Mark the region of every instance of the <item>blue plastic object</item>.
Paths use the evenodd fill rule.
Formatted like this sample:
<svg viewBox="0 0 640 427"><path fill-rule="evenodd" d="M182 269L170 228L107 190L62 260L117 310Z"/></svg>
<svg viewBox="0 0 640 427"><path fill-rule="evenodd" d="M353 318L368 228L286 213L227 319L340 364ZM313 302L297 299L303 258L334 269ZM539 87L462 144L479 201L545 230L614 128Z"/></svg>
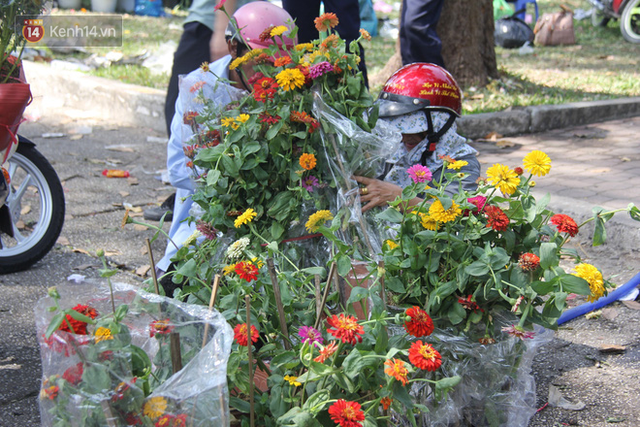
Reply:
<svg viewBox="0 0 640 427"><path fill-rule="evenodd" d="M605 297L603 297L591 303L586 303L568 310L563 313L558 320L557 324L559 325L573 319L574 318L600 308L617 300L632 291L637 286L640 284L640 273L637 273L632 279L622 286L614 290Z"/></svg>
<svg viewBox="0 0 640 427"><path fill-rule="evenodd" d="M535 20L534 22L538 20L539 14L538 5L536 0L506 0L510 3L514 3L514 7L515 11L524 10L515 16L525 21L525 15L527 4L532 3L535 8Z"/></svg>
<svg viewBox="0 0 640 427"><path fill-rule="evenodd" d="M136 15L145 16L157 17L161 17L165 16L162 0L135 0L135 9L134 11Z"/></svg>

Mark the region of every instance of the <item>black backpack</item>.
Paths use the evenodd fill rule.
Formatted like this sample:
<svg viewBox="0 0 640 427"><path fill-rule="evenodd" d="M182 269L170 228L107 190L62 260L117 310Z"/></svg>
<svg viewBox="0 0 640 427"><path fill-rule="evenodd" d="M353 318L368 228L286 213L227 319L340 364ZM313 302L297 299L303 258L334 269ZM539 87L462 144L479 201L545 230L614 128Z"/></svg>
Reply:
<svg viewBox="0 0 640 427"><path fill-rule="evenodd" d="M522 10L516 12L512 15L501 18L495 21L494 39L496 45L505 48L518 48L522 46L527 42L533 45L534 35L533 30L521 19L515 16L516 15L522 12Z"/></svg>

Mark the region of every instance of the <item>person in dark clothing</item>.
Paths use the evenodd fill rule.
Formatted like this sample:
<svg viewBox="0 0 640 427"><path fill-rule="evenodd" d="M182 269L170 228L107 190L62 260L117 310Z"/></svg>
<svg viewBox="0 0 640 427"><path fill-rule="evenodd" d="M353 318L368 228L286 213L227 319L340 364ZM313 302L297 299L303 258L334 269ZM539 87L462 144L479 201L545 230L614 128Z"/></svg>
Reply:
<svg viewBox="0 0 640 427"><path fill-rule="evenodd" d="M442 48L442 43L437 33L436 29L441 13L444 2L444 0L403 0L402 5L402 12L400 26L400 47L403 65L420 62L425 63L432 63L444 67L445 65L441 54Z"/></svg>

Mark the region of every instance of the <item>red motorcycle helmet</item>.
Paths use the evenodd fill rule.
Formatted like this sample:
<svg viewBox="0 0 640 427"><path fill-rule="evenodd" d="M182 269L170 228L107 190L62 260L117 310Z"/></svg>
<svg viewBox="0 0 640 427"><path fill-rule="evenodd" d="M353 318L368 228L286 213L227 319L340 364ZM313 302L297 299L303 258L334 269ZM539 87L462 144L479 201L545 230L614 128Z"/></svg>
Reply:
<svg viewBox="0 0 640 427"><path fill-rule="evenodd" d="M460 117L462 109L461 92L458 85L452 75L442 67L431 63L413 63L402 67L393 74L386 82L378 98L379 110L379 117L393 117L421 110L438 110L453 113L456 117Z"/></svg>

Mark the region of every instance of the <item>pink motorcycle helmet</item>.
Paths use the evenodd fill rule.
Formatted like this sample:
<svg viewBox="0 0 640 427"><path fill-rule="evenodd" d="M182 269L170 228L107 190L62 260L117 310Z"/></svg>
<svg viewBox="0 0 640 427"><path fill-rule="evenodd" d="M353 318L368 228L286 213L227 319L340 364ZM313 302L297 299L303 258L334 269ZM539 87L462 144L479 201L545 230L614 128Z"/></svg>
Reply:
<svg viewBox="0 0 640 427"><path fill-rule="evenodd" d="M282 39L288 50L297 44L297 35L294 39L287 37L295 27L293 19L289 13L283 9L273 4L266 1L255 1L246 4L236 10L232 17L235 21L236 28L240 29L242 39L253 49L260 49L267 48L275 42L271 38L266 41L261 41L260 36L264 30L272 26L286 26L289 30L285 32L282 36L275 37L276 43L282 49ZM229 36L238 38L236 31L232 23L230 23L225 32L225 36Z"/></svg>

